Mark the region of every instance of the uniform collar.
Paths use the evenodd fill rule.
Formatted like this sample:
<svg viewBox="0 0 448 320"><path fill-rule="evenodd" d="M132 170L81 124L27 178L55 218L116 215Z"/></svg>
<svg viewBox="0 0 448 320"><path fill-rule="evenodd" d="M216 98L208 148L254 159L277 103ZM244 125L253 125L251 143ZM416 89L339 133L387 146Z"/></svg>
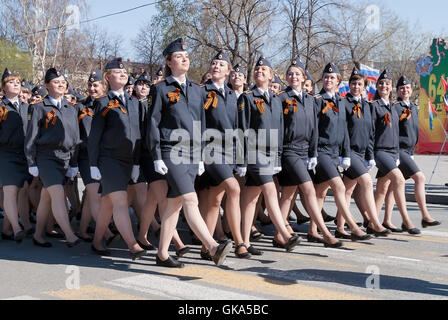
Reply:
<svg viewBox="0 0 448 320"><path fill-rule="evenodd" d="M360 103L362 102L362 98L361 96L359 97L355 97L350 93L349 92L346 96L347 100L354 103Z"/></svg>
<svg viewBox="0 0 448 320"><path fill-rule="evenodd" d="M335 100L337 96L336 92L334 95L335 96L331 96L325 89L322 89L320 93L320 95L321 95L323 99L328 100Z"/></svg>
<svg viewBox="0 0 448 320"><path fill-rule="evenodd" d="M17 100L15 101L13 101L9 100L5 95L2 99L4 104L6 105L9 104L15 108L14 103L17 102L20 107L21 101L17 96Z"/></svg>
<svg viewBox="0 0 448 320"><path fill-rule="evenodd" d="M380 102L381 101L383 105L387 105L390 106L391 104L391 102L389 101L387 101L382 98L380 98Z"/></svg>
<svg viewBox="0 0 448 320"><path fill-rule="evenodd" d="M411 107L411 102L409 101L407 102L400 98L397 99L397 100L401 105L401 106L409 108Z"/></svg>
<svg viewBox="0 0 448 320"><path fill-rule="evenodd" d="M59 103L62 108L62 102L63 98L61 98L57 100L52 97L49 95L48 94L48 99L53 106L54 104L55 108L56 106L57 108Z"/></svg>

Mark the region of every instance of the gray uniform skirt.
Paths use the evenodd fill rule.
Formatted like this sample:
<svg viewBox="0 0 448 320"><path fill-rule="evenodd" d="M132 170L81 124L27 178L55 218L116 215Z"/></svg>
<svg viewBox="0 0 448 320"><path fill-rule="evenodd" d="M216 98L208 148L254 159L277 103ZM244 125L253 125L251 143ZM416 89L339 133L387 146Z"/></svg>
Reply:
<svg viewBox="0 0 448 320"><path fill-rule="evenodd" d="M338 169L339 161L339 157L334 155L330 155L325 153L318 153L318 163L315 169L314 184L320 184L326 182L332 179L337 177L341 177Z"/></svg>
<svg viewBox="0 0 448 320"><path fill-rule="evenodd" d="M386 176L387 174L393 170L398 168L396 163L399 158L399 153L395 150L379 150L375 151L375 159L376 165L378 168L378 172L376 178L381 178Z"/></svg>
<svg viewBox="0 0 448 320"><path fill-rule="evenodd" d="M215 187L219 186L222 182L230 178L234 178L234 166L229 164L212 164L210 165L205 165L205 169L209 176L209 184L211 187Z"/></svg>
<svg viewBox="0 0 448 320"><path fill-rule="evenodd" d="M28 167L26 158L23 150L19 150L15 151L11 150L0 149L0 187L7 186L16 186L20 188L24 186L25 181L29 181L31 184L32 176L28 172Z"/></svg>
<svg viewBox="0 0 448 320"><path fill-rule="evenodd" d="M302 152L291 150L284 149L282 155L282 170L278 176L279 184L286 187L289 186L295 186L300 185L307 182L312 181L311 177L307 169L307 164L308 152Z"/></svg>
<svg viewBox="0 0 448 320"><path fill-rule="evenodd" d="M411 155L410 151L406 150L400 150L399 153L400 164L398 168L399 168L406 180L413 176L415 174L421 171L415 162L411 157Z"/></svg>
<svg viewBox="0 0 448 320"><path fill-rule="evenodd" d="M140 176L138 182L142 181L141 182L145 181L150 184L151 183L162 180L166 180L165 176L162 175L156 172L154 166L154 162L152 157L149 153L145 152L143 152L141 156L140 163ZM143 176L143 179L140 178Z"/></svg>
<svg viewBox="0 0 448 320"><path fill-rule="evenodd" d="M42 182L44 189L55 185L65 185L67 181L66 173L69 167L69 160L63 160L55 158L37 156L36 161L39 172L39 176Z"/></svg>
<svg viewBox="0 0 448 320"><path fill-rule="evenodd" d="M344 176L352 180L354 180L358 178L367 173L368 173L368 171L364 163L365 161L365 155L363 155L353 151L351 151L351 156L350 154L351 161L351 165L349 169L344 172Z"/></svg>
<svg viewBox="0 0 448 320"><path fill-rule="evenodd" d="M104 157L100 156L98 160L98 167L100 171L102 179L101 179L99 191L103 197L111 193L119 191L127 191L127 187L131 179L131 175L133 166L132 160L121 160L108 157Z"/></svg>
<svg viewBox="0 0 448 320"><path fill-rule="evenodd" d="M259 151L258 150L256 157L256 164L249 164L247 167L246 182L246 186L261 186L271 182L274 182L273 178L273 174L274 164L275 159L272 157Z"/></svg>
<svg viewBox="0 0 448 320"><path fill-rule="evenodd" d="M162 150L162 159L168 169L168 171L166 175L166 179L168 184L168 189L167 198L176 198L183 195L196 192L195 189L195 181L197 174L198 176L199 165L191 163L187 164L176 164L171 161L171 150L167 148Z"/></svg>

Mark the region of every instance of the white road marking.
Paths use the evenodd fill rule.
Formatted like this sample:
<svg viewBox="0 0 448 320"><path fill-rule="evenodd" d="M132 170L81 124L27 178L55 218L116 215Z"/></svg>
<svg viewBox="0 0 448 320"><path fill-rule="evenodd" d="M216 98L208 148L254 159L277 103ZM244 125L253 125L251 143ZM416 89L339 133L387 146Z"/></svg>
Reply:
<svg viewBox="0 0 448 320"><path fill-rule="evenodd" d="M433 231L429 231L423 230L421 234L424 235L430 236L441 237L448 238L448 232Z"/></svg>
<svg viewBox="0 0 448 320"><path fill-rule="evenodd" d="M393 259L404 260L406 261L421 262L421 260L408 258L400 257L392 256L388 256L388 258Z"/></svg>
<svg viewBox="0 0 448 320"><path fill-rule="evenodd" d="M26 295L22 295L24 296L20 296L4 299L1 300L41 300L38 298Z"/></svg>

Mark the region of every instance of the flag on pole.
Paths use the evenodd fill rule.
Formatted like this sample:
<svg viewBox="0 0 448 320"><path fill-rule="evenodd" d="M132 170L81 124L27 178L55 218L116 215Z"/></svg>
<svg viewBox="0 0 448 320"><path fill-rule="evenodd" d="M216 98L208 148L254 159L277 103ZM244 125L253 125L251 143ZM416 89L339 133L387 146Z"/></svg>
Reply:
<svg viewBox="0 0 448 320"><path fill-rule="evenodd" d="M365 65L361 64L360 67L360 73L364 75L368 81L378 82L377 81L380 75L380 70L374 69Z"/></svg>
<svg viewBox="0 0 448 320"><path fill-rule="evenodd" d="M343 97L347 95L350 91L349 81L342 81L339 88L339 95Z"/></svg>
<svg viewBox="0 0 448 320"><path fill-rule="evenodd" d="M433 120L436 116L437 118L437 113L433 106L431 101L429 99L428 104L429 121L429 125L431 132L434 128L433 124Z"/></svg>
<svg viewBox="0 0 448 320"><path fill-rule="evenodd" d="M372 84L366 88L367 93L368 101L372 101L374 97L376 91L376 87L375 84Z"/></svg>
<svg viewBox="0 0 448 320"><path fill-rule="evenodd" d="M444 98L445 110L447 113L448 111L448 94L444 95L443 100Z"/></svg>

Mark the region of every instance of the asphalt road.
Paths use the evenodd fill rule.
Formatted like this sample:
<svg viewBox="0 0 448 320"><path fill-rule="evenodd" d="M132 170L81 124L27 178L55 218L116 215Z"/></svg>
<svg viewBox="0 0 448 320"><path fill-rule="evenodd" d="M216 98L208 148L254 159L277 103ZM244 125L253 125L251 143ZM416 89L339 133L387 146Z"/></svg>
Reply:
<svg viewBox="0 0 448 320"><path fill-rule="evenodd" d="M264 251L264 255L247 260L239 260L231 252L222 268L215 267L213 263L201 260L199 256L200 247L193 245L191 252L181 259L187 267L181 269L168 269L155 266L155 252L151 252L141 260L131 261L123 241L112 244L113 257L100 257L90 252L90 244L85 243L72 249L67 248L63 241L52 240L53 248L47 249L34 247L30 238L20 244L0 239L0 299L25 300L29 299L38 300L136 300L140 299L193 300L267 300L350 299L411 300L448 300L448 229L447 206L429 205L430 211L435 219L442 221L442 225L429 229L423 229L422 235L394 234L386 238L376 238L366 242L353 242L345 240L343 249L328 249L319 244L307 243L305 239L291 254L272 246L272 226L264 227L265 236L253 244ZM419 228L421 216L415 203L409 203L409 212L412 220ZM325 206L330 213L335 213L335 206L330 197ZM189 234L180 222L181 236L188 244ZM395 211L393 221L397 226L401 225L400 215ZM307 224L298 227L304 236L307 228ZM327 223L332 231L335 227L334 223ZM353 210L358 221L362 220L357 212ZM152 243L158 243L151 237Z"/></svg>

